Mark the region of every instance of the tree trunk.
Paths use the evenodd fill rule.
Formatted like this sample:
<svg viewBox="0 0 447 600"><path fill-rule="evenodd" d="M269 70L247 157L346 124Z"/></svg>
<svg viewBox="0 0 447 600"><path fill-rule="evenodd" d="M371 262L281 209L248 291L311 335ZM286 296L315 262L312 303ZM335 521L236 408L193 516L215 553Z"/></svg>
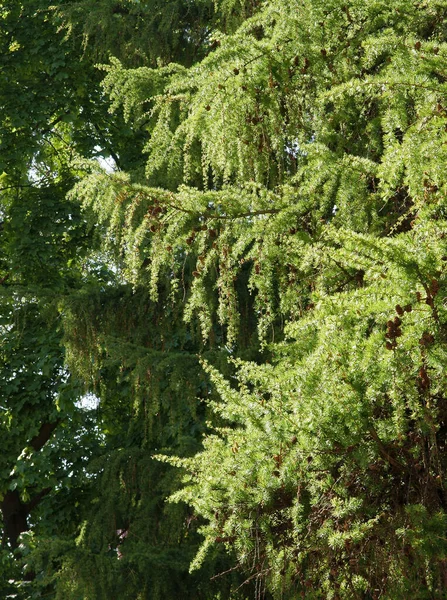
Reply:
<svg viewBox="0 0 447 600"><path fill-rule="evenodd" d="M12 549L17 549L19 536L24 532L29 530L28 521L28 516L32 509L36 507L43 497L51 491L51 488L46 488L35 495L28 503L24 503L21 499L18 490L9 490L5 495L0 505L3 519L4 535L7 538ZM37 452L42 448L50 438L59 421L51 423L43 423L40 428L39 432L30 440L29 445Z"/></svg>
<svg viewBox="0 0 447 600"><path fill-rule="evenodd" d="M1 509L3 517L4 531L12 549L18 548L18 536L29 529L27 519L29 511L28 510L28 506L21 501L20 496L17 490L6 492L2 502L1 503Z"/></svg>

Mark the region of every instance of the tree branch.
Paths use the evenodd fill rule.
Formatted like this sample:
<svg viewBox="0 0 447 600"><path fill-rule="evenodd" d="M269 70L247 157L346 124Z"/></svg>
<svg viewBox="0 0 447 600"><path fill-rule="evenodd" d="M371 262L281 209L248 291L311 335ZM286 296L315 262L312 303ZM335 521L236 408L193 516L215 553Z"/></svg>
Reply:
<svg viewBox="0 0 447 600"><path fill-rule="evenodd" d="M100 137L106 148L109 152L114 161L119 169L121 169L120 162L120 160L118 156L113 150L107 140L99 126L95 123L92 124Z"/></svg>
<svg viewBox="0 0 447 600"><path fill-rule="evenodd" d="M29 444L35 451L39 451L47 442L50 438L53 432L56 428L60 422L60 419L52 423L43 423L40 428L38 434L32 438Z"/></svg>
<svg viewBox="0 0 447 600"><path fill-rule="evenodd" d="M45 488L32 497L30 501L24 505L27 512L28 513L30 513L40 502L43 498L51 492L53 488L49 487Z"/></svg>
<svg viewBox="0 0 447 600"><path fill-rule="evenodd" d="M369 430L371 436L376 443L379 449L381 456L390 464L400 470L405 470L405 466L398 461L388 453L385 446L379 437L373 425L370 425Z"/></svg>

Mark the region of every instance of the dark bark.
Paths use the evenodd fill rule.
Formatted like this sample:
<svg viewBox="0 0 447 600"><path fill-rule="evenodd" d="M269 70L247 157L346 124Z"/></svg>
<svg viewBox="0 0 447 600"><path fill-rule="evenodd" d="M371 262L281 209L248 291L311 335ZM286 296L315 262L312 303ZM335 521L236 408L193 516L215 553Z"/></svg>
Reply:
<svg viewBox="0 0 447 600"><path fill-rule="evenodd" d="M29 530L28 517L30 513L51 490L51 488L45 488L34 495L29 502L26 503L21 500L18 490L8 490L5 495L0 505L3 520L4 536L9 542L12 549L18 548L18 539L21 534ZM31 440L29 444L35 451L39 451L48 441L59 422L58 421L51 423L43 423L40 428L39 432Z"/></svg>
<svg viewBox="0 0 447 600"><path fill-rule="evenodd" d="M24 503L21 499L18 490L9 491L5 494L4 498L0 505L3 519L5 537L7 538L12 549L17 549L19 536L24 532L29 530L28 521L28 517L30 513L51 490L53 488L46 488L34 496L28 503Z"/></svg>
<svg viewBox="0 0 447 600"><path fill-rule="evenodd" d="M28 525L27 518L29 513L26 505L22 502L18 491L14 490L6 493L2 502L1 503L1 509L3 518L4 532L12 549L18 548L18 539L22 532L28 531Z"/></svg>
<svg viewBox="0 0 447 600"><path fill-rule="evenodd" d="M118 14L126 16L129 15L129 9L126 8L118 4L112 8L112 13L114 14Z"/></svg>
<svg viewBox="0 0 447 600"><path fill-rule="evenodd" d="M35 451L39 451L46 443L50 438L53 432L59 423L59 421L56 421L52 423L44 423L42 424L38 434L32 438L29 444Z"/></svg>

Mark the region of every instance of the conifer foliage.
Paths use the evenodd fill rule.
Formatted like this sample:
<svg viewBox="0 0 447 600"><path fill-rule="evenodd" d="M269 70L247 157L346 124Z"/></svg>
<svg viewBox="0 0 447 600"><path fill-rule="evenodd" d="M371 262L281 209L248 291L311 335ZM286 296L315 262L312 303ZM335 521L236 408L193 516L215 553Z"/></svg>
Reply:
<svg viewBox="0 0 447 600"><path fill-rule="evenodd" d="M59 2L45 13L44 23L59 34L60 65L76 54L85 62L77 80L83 110L73 111L70 85L64 83L53 101L40 99L38 114L53 124L34 133L24 115L4 119L0 140L8 150L1 209L5 220L0 267L4 283L0 382L7 398L1 423L8 431L8 452L2 462L3 499L15 494L26 522L14 537L3 509L4 565L16 567L9 585L25 598L131 598L416 599L444 597L447 584L446 401L447 321L447 185L445 176L447 133L447 1L307 0L158 2L154 0L91 3ZM28 419L25 433L14 424L29 404L38 404L54 435L35 448L36 420ZM41 250L38 259L51 266L46 281L30 258L11 275L29 239ZM99 408L90 413L74 401L86 393L94 394ZM115 159L114 172L104 171L94 158L98 154ZM47 211L51 197L56 217L51 225L41 222L42 205ZM10 149L29 139L28 163ZM54 473L48 480L36 475L39 460ZM34 225L22 236L17 214ZM23 42L7 39L9 52L18 52ZM156 37L169 22L172 35ZM154 45L147 44L146 31L154 32ZM38 341L32 354L27 335ZM12 112L6 91L1 102ZM66 523L57 533L57 519Z"/></svg>

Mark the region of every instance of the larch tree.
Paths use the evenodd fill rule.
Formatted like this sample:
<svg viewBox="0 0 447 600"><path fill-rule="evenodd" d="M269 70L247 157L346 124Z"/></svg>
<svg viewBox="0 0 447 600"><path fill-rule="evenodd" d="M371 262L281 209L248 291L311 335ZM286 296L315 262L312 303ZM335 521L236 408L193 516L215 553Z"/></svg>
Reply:
<svg viewBox="0 0 447 600"><path fill-rule="evenodd" d="M8 449L2 456L3 503L13 493L27 521L12 535L3 508L4 561L18 570L8 587L24 596L95 600L105 598L416 599L444 597L447 584L446 505L446 284L447 2L329 0L83 2L35 3L29 14L41 16L35 38L4 34L5 56L0 102L5 109L1 133L5 189L2 199L2 304L1 383L7 403L1 407ZM12 54L52 43L60 56L56 65L37 49L35 61L13 60ZM46 72L57 83L53 94L34 97L32 84ZM23 111L16 111L11 90L12 71L22 84ZM2 2L7 33L25 12L25 4L16 14ZM99 408L91 414L74 401L93 393ZM113 157L114 172L103 171L94 155ZM76 77L62 75L82 57ZM39 425L52 429L41 447Z"/></svg>

